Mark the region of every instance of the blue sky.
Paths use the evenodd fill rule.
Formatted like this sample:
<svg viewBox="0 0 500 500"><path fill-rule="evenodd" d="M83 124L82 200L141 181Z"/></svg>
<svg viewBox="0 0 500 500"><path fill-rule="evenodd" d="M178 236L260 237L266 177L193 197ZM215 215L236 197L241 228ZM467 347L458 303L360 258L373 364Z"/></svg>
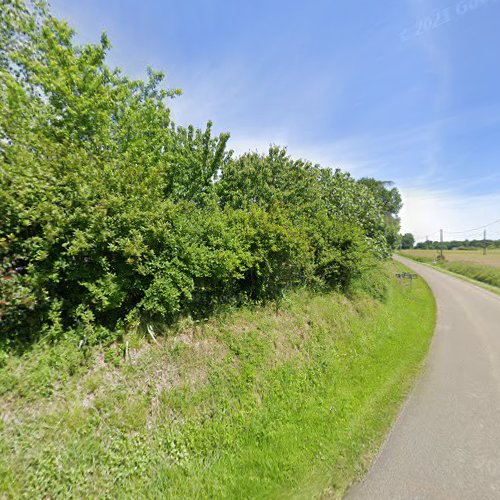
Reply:
<svg viewBox="0 0 500 500"><path fill-rule="evenodd" d="M113 45L108 62L121 68L131 77L143 77L147 65L166 71L168 87L180 87L184 94L171 103L175 122L200 126L212 119L215 130L231 132L230 146L237 152L252 150L265 151L270 143L286 145L292 155L349 171L355 176L369 176L395 181L403 194L405 206L402 212L403 229L422 237L435 234L441 227L450 231L466 230L500 218L500 0L439 1L435 0L365 1L247 1L207 0L186 1L134 0L52 0L53 13L66 19L77 31L79 41L97 41L102 30L107 32ZM488 228L490 236L500 238L500 223ZM460 235L471 238L481 235L481 230Z"/></svg>

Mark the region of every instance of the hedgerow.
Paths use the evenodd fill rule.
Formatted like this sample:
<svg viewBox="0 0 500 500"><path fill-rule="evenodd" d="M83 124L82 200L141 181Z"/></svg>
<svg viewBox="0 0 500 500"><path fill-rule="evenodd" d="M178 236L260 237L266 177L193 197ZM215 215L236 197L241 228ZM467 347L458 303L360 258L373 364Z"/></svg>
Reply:
<svg viewBox="0 0 500 500"><path fill-rule="evenodd" d="M111 340L124 329L145 319L172 322L182 315L204 316L220 305L279 298L287 288L299 286L324 286L344 288L391 251L387 236L394 233L394 218L388 222L385 202L366 182L357 182L350 175L291 158L285 149L273 145L267 154L248 153L238 157L227 148L228 134L213 135L210 122L204 130L178 126L172 122L167 101L181 93L178 89L164 90L162 74L149 69L147 81L130 80L120 70L108 67L104 59L111 45L104 34L98 44L77 45L69 25L53 17L43 2L3 1L0 23L0 287L3 344L42 337L55 339L74 334L91 343Z"/></svg>

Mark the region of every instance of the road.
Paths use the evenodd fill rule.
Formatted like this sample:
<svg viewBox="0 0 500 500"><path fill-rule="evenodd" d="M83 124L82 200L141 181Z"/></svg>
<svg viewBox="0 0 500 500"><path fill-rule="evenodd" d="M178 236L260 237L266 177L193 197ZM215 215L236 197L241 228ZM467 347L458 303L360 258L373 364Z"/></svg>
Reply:
<svg viewBox="0 0 500 500"><path fill-rule="evenodd" d="M437 499L500 499L500 297L474 285L406 259L397 258L425 279L434 292L438 308L437 327L424 370L364 481L353 486L346 497L350 500Z"/></svg>

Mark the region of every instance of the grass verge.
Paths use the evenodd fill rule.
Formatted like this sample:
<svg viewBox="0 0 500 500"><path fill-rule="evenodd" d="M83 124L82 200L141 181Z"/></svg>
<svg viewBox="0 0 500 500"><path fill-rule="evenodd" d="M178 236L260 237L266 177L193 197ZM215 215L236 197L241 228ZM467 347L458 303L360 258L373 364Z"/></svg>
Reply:
<svg viewBox="0 0 500 500"><path fill-rule="evenodd" d="M433 259L426 256L414 255L409 252L400 252L401 256L432 267L439 270L463 279L494 293L500 294L500 268L478 263L454 261L449 261L439 262L435 264Z"/></svg>
<svg viewBox="0 0 500 500"><path fill-rule="evenodd" d="M448 271L470 278L473 280L482 282L494 287L500 288L500 268L489 267L489 266L478 264L454 262L446 262L440 265Z"/></svg>
<svg viewBox="0 0 500 500"><path fill-rule="evenodd" d="M361 476L378 448L422 365L434 329L435 307L433 296L423 280L416 281L413 291L389 277L401 265L389 264L384 277L378 277L379 287L386 286L383 298L375 299L360 289L349 297L337 293L317 294L301 291L288 295L278 311L274 307L246 308L200 324L186 322L155 345L130 336L127 361L122 360L123 346L115 346L101 353L79 350L69 341L56 347L38 346L21 357L7 357L0 372L0 406L2 413L0 432L0 490L4 497L113 497L160 498L213 497L236 498L341 496L352 481Z"/></svg>

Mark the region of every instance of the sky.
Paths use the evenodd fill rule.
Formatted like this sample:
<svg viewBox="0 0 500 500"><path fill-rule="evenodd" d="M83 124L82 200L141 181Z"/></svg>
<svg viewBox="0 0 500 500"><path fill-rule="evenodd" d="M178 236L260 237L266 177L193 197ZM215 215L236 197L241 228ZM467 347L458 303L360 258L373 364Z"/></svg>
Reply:
<svg viewBox="0 0 500 500"><path fill-rule="evenodd" d="M211 119L216 132L231 132L230 147L237 153L267 150L270 144L286 145L290 154L328 167L344 169L356 177L368 176L394 182L403 195L402 232L411 232L420 240L438 238L439 229L445 229L445 239L482 237L482 229L468 231L500 218L500 0L379 0L241 1L231 0L51 0L52 11L76 29L78 42L98 42L101 32L106 31L113 45L108 61L133 78L144 78L147 65L166 73L167 88L182 88L183 95L171 102L172 115L178 124L202 127ZM500 238L500 222L487 227L489 237Z"/></svg>

